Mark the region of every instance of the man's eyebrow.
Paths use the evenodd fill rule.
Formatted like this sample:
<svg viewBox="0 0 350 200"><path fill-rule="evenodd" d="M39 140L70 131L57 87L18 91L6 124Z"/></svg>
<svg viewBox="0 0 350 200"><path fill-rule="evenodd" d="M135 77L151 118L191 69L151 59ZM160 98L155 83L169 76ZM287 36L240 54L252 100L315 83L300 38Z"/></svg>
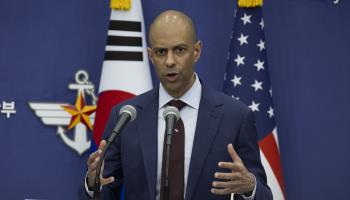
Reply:
<svg viewBox="0 0 350 200"><path fill-rule="evenodd" d="M152 49L154 50L158 50L163 49L161 50L166 49L168 48L163 47L154 47Z"/></svg>
<svg viewBox="0 0 350 200"><path fill-rule="evenodd" d="M185 43L181 43L177 45L174 47L183 46L189 46Z"/></svg>
<svg viewBox="0 0 350 200"><path fill-rule="evenodd" d="M158 46L153 47L151 48L155 50L164 49L172 49L180 47L188 47L188 45L184 43L180 43L182 44L178 44L174 46L169 48L165 47L156 47Z"/></svg>
<svg viewBox="0 0 350 200"><path fill-rule="evenodd" d="M186 44L181 44L177 45L171 48L174 49L182 47L180 48L186 48L189 46Z"/></svg>

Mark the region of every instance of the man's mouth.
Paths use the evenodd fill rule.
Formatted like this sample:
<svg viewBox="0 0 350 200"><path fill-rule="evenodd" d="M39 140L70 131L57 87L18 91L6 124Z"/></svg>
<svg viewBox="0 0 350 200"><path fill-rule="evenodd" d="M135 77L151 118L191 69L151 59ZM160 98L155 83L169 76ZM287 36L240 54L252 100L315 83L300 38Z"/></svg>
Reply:
<svg viewBox="0 0 350 200"><path fill-rule="evenodd" d="M169 73L165 75L167 76L166 77L168 81L173 82L177 81L178 77L179 77L178 73Z"/></svg>

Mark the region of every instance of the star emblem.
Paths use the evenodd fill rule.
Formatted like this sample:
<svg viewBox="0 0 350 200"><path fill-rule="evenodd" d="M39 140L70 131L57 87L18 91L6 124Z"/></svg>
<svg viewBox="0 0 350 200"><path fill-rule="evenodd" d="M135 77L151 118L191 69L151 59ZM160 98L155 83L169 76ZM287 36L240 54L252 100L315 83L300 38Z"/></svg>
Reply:
<svg viewBox="0 0 350 200"><path fill-rule="evenodd" d="M263 90L262 86L263 82L262 81L260 82L256 80L255 80L254 84L251 85L255 90L256 93L259 89L262 90Z"/></svg>
<svg viewBox="0 0 350 200"><path fill-rule="evenodd" d="M266 112L268 113L270 118L272 118L274 115L274 111L272 107L270 106L268 111Z"/></svg>
<svg viewBox="0 0 350 200"><path fill-rule="evenodd" d="M239 18L243 21L243 25L246 25L247 23L251 23L250 17L251 19L252 15L247 15L245 12L244 15L242 18Z"/></svg>
<svg viewBox="0 0 350 200"><path fill-rule="evenodd" d="M240 46L242 46L244 44L248 44L247 38L248 40L248 35L244 35L241 33L240 37L236 39L240 42Z"/></svg>
<svg viewBox="0 0 350 200"><path fill-rule="evenodd" d="M245 57L243 56L242 58L238 53L236 59L233 60L236 62L237 68L240 64L244 65L245 64L244 61Z"/></svg>
<svg viewBox="0 0 350 200"><path fill-rule="evenodd" d="M265 48L265 42L261 40L260 41L257 45L259 47L260 51L264 50Z"/></svg>
<svg viewBox="0 0 350 200"><path fill-rule="evenodd" d="M68 124L68 129L72 129L73 128L80 122L84 124L91 130L93 129L93 126L90 120L89 115L90 115L95 112L96 108L96 106L89 106L85 105L85 101L83 96L80 92L76 100L75 106L71 105L62 105L63 109L71 115L71 120L69 126Z"/></svg>
<svg viewBox="0 0 350 200"><path fill-rule="evenodd" d="M254 64L254 65L257 69L257 71L263 70L264 68L264 61L260 61L258 58L257 63Z"/></svg>
<svg viewBox="0 0 350 200"><path fill-rule="evenodd" d="M231 81L234 85L235 88L237 85L242 85L241 82L241 78L243 77L237 77L235 74L233 79L231 79Z"/></svg>
<svg viewBox="0 0 350 200"><path fill-rule="evenodd" d="M264 20L262 18L259 24L261 27L261 29L264 29Z"/></svg>
<svg viewBox="0 0 350 200"><path fill-rule="evenodd" d="M256 103L255 101L252 101L252 104L249 106L248 106L253 112L258 111L259 111L259 107L260 103Z"/></svg>

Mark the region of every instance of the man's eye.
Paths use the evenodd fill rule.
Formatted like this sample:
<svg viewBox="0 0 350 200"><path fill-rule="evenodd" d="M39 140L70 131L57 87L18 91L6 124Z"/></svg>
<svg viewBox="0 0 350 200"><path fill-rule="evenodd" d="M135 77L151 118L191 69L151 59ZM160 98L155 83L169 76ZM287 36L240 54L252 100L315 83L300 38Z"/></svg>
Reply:
<svg viewBox="0 0 350 200"><path fill-rule="evenodd" d="M183 54L184 53L186 49L183 47L179 47L175 49L175 53L179 55Z"/></svg>
<svg viewBox="0 0 350 200"><path fill-rule="evenodd" d="M161 56L165 54L166 52L166 50L164 49L156 49L155 52L158 56Z"/></svg>

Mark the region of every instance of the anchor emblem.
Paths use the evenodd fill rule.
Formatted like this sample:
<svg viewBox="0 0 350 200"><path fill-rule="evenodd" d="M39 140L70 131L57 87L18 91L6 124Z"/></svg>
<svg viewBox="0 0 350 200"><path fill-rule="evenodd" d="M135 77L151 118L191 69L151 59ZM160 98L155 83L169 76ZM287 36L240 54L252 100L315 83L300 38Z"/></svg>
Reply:
<svg viewBox="0 0 350 200"><path fill-rule="evenodd" d="M96 106L97 98L94 92L95 87L94 84L89 81L88 73L84 70L79 70L75 75L75 79L76 83L72 83L68 85L69 90L77 90L77 95L75 105L67 103L29 102L29 106L41 120L46 125L57 126L57 133L66 145L76 151L80 155L81 155L90 148L91 142L88 137L87 132L93 130L93 122L94 124ZM91 98L92 105L86 105L86 94L90 96ZM74 130L73 134L71 130Z"/></svg>

